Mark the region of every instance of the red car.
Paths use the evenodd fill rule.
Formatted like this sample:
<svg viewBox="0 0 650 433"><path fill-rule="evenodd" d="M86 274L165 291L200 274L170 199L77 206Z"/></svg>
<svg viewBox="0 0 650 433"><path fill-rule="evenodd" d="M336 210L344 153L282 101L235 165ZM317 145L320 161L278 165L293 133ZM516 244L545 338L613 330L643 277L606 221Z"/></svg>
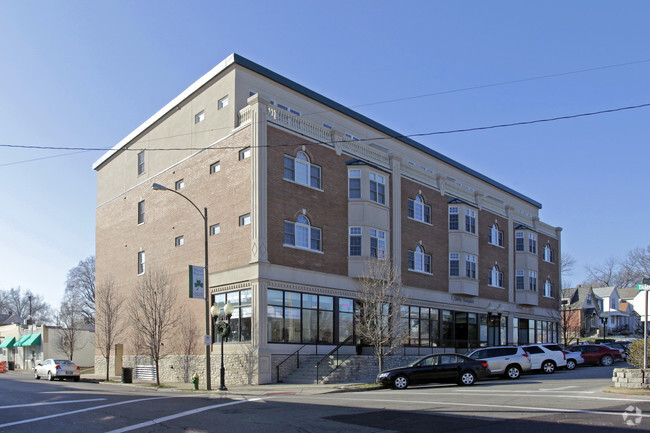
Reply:
<svg viewBox="0 0 650 433"><path fill-rule="evenodd" d="M571 346L570 350L573 352L580 352L585 365L600 365L609 366L613 365L616 360L621 360L622 358L620 351L616 349L613 349L603 345L580 344Z"/></svg>

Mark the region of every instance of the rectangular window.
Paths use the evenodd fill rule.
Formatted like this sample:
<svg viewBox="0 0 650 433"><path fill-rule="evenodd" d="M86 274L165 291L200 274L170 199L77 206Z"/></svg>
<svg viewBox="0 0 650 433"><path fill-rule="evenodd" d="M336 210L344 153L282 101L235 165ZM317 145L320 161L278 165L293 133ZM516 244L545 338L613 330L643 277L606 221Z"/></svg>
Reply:
<svg viewBox="0 0 650 433"><path fill-rule="evenodd" d="M449 230L451 230L455 231L459 229L459 208L457 207L449 207Z"/></svg>
<svg viewBox="0 0 650 433"><path fill-rule="evenodd" d="M220 171L220 161L218 161L216 162L211 164L209 170L210 174L212 174Z"/></svg>
<svg viewBox="0 0 650 433"><path fill-rule="evenodd" d="M385 204L385 177L374 173L370 173L370 200L381 204Z"/></svg>
<svg viewBox="0 0 650 433"><path fill-rule="evenodd" d="M321 169L320 167L315 165L311 165L310 168L310 186L314 188L320 189L321 187Z"/></svg>
<svg viewBox="0 0 650 433"><path fill-rule="evenodd" d="M145 253L144 251L140 251L139 253L138 251L138 275L140 275L144 274L145 270Z"/></svg>
<svg viewBox="0 0 650 433"><path fill-rule="evenodd" d="M175 189L178 190L183 189L184 187L184 180L182 179L175 182Z"/></svg>
<svg viewBox="0 0 650 433"><path fill-rule="evenodd" d="M284 244L287 245L295 245L295 224L291 222L285 220L284 225Z"/></svg>
<svg viewBox="0 0 650 433"><path fill-rule="evenodd" d="M250 214L246 214L239 217L239 225L242 226L249 225L250 223Z"/></svg>
<svg viewBox="0 0 650 433"><path fill-rule="evenodd" d="M516 232L515 236L516 238L516 244L515 242L517 252L523 252L524 250L524 233L522 232Z"/></svg>
<svg viewBox="0 0 650 433"><path fill-rule="evenodd" d="M529 289L536 292L537 290L537 273L534 271L529 271Z"/></svg>
<svg viewBox="0 0 650 433"><path fill-rule="evenodd" d="M179 236L175 238L175 245L176 247L181 246L184 244L184 238L183 236Z"/></svg>
<svg viewBox="0 0 650 433"><path fill-rule="evenodd" d="M220 233L220 224L215 224L210 226L209 231L210 235L215 235Z"/></svg>
<svg viewBox="0 0 650 433"><path fill-rule="evenodd" d="M466 276L467 278L476 279L476 263L477 259L476 256L467 254L469 255L466 255Z"/></svg>
<svg viewBox="0 0 650 433"><path fill-rule="evenodd" d="M524 271L522 270L517 270L516 273L515 284L516 282L516 290L524 290Z"/></svg>
<svg viewBox="0 0 650 433"><path fill-rule="evenodd" d="M243 160L249 158L251 154L251 150L250 147L248 147L241 150L240 149L239 156L239 160Z"/></svg>
<svg viewBox="0 0 650 433"><path fill-rule="evenodd" d="M370 255L375 258L384 259L386 250L386 232L380 230L370 229Z"/></svg>
<svg viewBox="0 0 650 433"><path fill-rule="evenodd" d="M294 159L289 156L285 155L284 158L284 171L283 178L287 180L294 181L295 179L295 166Z"/></svg>
<svg viewBox="0 0 650 433"><path fill-rule="evenodd" d="M139 202L138 203L138 225L144 223L145 221L145 201L143 200Z"/></svg>
<svg viewBox="0 0 650 433"><path fill-rule="evenodd" d="M348 175L349 199L361 199L361 170L349 170Z"/></svg>
<svg viewBox="0 0 650 433"><path fill-rule="evenodd" d="M349 255L352 257L360 257L362 254L362 231L361 227L349 227Z"/></svg>
<svg viewBox="0 0 650 433"><path fill-rule="evenodd" d="M529 236L529 252L533 254L537 254L537 242L536 235L532 233L530 233Z"/></svg>
<svg viewBox="0 0 650 433"><path fill-rule="evenodd" d="M138 175L142 175L144 173L145 169L145 155L144 151L142 151L137 154L138 167L137 171Z"/></svg>
<svg viewBox="0 0 650 433"><path fill-rule="evenodd" d="M321 251L321 229L312 227L310 231L311 233L311 241L310 245L312 250L319 251Z"/></svg>
<svg viewBox="0 0 650 433"><path fill-rule="evenodd" d="M229 101L228 96L226 96L218 100L218 109L222 109L229 105Z"/></svg>
<svg viewBox="0 0 650 433"><path fill-rule="evenodd" d="M471 233L475 234L476 232L475 228L476 224L476 220L475 211L470 210L466 210L465 213L465 231Z"/></svg>
<svg viewBox="0 0 650 433"><path fill-rule="evenodd" d="M450 253L449 256L449 276L455 276L455 277L459 276L459 254L457 253Z"/></svg>
<svg viewBox="0 0 650 433"><path fill-rule="evenodd" d="M205 119L205 113L203 110L195 115L195 124L197 124L201 122Z"/></svg>

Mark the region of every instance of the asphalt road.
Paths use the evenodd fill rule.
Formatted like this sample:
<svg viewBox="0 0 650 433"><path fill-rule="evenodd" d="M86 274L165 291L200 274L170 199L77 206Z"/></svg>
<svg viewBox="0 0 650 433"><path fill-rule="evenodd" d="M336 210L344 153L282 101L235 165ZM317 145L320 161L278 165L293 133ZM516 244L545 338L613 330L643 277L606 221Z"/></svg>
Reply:
<svg viewBox="0 0 650 433"><path fill-rule="evenodd" d="M612 367L582 367L574 371L559 371L551 375L526 375L515 381L492 379L482 381L471 387L451 385L437 385L414 387L400 391L388 389L358 392L324 392L323 388L295 388L295 392L284 387L281 392L269 385L244 394L195 393L152 390L147 388L111 384L35 381L30 374L14 372L0 376L0 432L229 432L391 432L454 432L458 431L495 432L585 432L650 430L650 396L604 393L603 389L611 385Z"/></svg>

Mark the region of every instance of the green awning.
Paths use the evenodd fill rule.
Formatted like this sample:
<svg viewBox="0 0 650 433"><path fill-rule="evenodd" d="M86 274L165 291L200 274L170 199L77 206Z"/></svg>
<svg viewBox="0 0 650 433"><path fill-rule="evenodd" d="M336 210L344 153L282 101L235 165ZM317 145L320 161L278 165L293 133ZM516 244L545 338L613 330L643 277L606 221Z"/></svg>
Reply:
<svg viewBox="0 0 650 433"><path fill-rule="evenodd" d="M0 348L9 348L14 347L15 339L15 337L8 337L10 338L5 338L0 344Z"/></svg>
<svg viewBox="0 0 650 433"><path fill-rule="evenodd" d="M26 335L23 335L15 344L16 347L35 346L40 346L41 344L41 334L30 334Z"/></svg>

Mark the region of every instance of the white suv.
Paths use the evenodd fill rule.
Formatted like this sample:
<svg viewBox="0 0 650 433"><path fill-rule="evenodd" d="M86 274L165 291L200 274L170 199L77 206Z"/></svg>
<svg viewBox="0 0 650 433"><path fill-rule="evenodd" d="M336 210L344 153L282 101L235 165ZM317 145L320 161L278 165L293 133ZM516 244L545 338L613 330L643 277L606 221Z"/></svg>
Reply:
<svg viewBox="0 0 650 433"><path fill-rule="evenodd" d="M527 372L531 370L531 364L530 357L523 348L514 346L497 346L478 349L466 355L473 359L488 361L487 362L492 375L502 375L510 379L515 379L519 378L522 372Z"/></svg>
<svg viewBox="0 0 650 433"><path fill-rule="evenodd" d="M544 373L549 374L553 373L556 369L566 367L567 363L566 356L559 345L553 344L530 344L522 347L530 356L533 370L540 370Z"/></svg>

